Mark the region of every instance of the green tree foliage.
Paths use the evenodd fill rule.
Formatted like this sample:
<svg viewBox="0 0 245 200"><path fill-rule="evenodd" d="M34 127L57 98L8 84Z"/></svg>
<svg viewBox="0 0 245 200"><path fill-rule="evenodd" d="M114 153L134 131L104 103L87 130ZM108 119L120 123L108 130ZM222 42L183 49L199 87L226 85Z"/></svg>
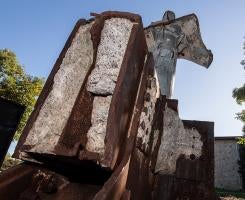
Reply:
<svg viewBox="0 0 245 200"><path fill-rule="evenodd" d="M21 161L17 159L12 158L10 154L8 153L5 157L4 161L1 167L1 171L3 171L9 168L17 165L21 163Z"/></svg>
<svg viewBox="0 0 245 200"><path fill-rule="evenodd" d="M26 123L29 116L32 111L37 98L41 91L43 86L44 80L43 78L34 77L26 74L23 68L19 63L16 56L12 51L6 49L0 50L0 97L7 99L26 106L26 109L21 120L18 128L14 138L17 141Z"/></svg>
<svg viewBox="0 0 245 200"><path fill-rule="evenodd" d="M240 105L244 104L245 102L245 84L239 88L235 88L233 91L233 98L235 98L236 102ZM242 111L236 114L236 118L244 123L243 130L244 135L245 133L245 110L243 109ZM245 144L245 138L241 138L239 141L240 143ZM245 67L245 63L244 61L244 65Z"/></svg>
<svg viewBox="0 0 245 200"><path fill-rule="evenodd" d="M243 109L242 111L236 114L236 118L241 121L242 121L244 125L243 128L243 136L238 139L239 149L240 160L238 161L239 167L239 173L241 174L243 186L243 189L245 189L245 110ZM239 105L241 105L245 104L245 82L241 87L237 88L234 89L232 95L233 97ZM245 71L245 57L241 62L241 64L244 68ZM245 42L244 45L243 49L245 50Z"/></svg>
<svg viewBox="0 0 245 200"><path fill-rule="evenodd" d="M233 97L239 105L241 105L245 104L245 82L241 87L237 88L236 87L233 91L233 95L232 95ZM236 114L236 118L239 120L241 120L244 124L243 128L243 132L245 135L245 110L243 109L242 111ZM242 144L245 144L245 140L244 138L240 138L239 142ZM241 64L244 68L245 71L245 57L241 62ZM245 50L245 43L244 41L243 49Z"/></svg>
<svg viewBox="0 0 245 200"><path fill-rule="evenodd" d="M240 105L245 102L245 84L239 88L235 88L233 91L233 96L236 100L236 102Z"/></svg>
<svg viewBox="0 0 245 200"><path fill-rule="evenodd" d="M238 137L238 142L237 143L241 145L244 145L245 147L245 137L244 136L242 137Z"/></svg>

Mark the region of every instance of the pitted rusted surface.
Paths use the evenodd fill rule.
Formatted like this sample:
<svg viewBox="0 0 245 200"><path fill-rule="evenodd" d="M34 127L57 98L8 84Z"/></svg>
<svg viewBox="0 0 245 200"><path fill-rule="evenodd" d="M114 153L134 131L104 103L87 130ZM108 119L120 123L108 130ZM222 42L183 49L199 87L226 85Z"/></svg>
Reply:
<svg viewBox="0 0 245 200"><path fill-rule="evenodd" d="M161 171L156 175L156 179L154 193L154 199L158 200L162 199L166 200L179 199L187 199L194 200L198 199L203 200L207 199L214 200L219 198L215 195L214 188L214 135L214 123L212 122L193 121L187 120L183 120L184 127L188 129L196 129L200 133L202 144L203 142L201 156L197 158L194 154L189 157L183 153L176 161L176 169L174 173L168 173L165 171ZM171 102L173 100L167 100L167 102ZM171 105L171 103L167 103L166 105ZM175 136L178 137L178 135Z"/></svg>
<svg viewBox="0 0 245 200"><path fill-rule="evenodd" d="M26 165L27 164L21 164L17 166L16 166L5 171L0 173L0 196L2 200L18 200L22 192L26 190L31 184L33 174L38 170L35 167Z"/></svg>
<svg viewBox="0 0 245 200"><path fill-rule="evenodd" d="M102 187L102 183L99 179L99 177L92 177L90 172L89 174L88 170L82 170L83 173L80 173L79 170L73 167L72 170L68 168L64 169L61 167L45 167L40 165L22 164L21 165L11 168L5 171L0 174L0 190L1 200L68 200L78 200L76 199L86 200L93 199L96 194ZM89 178L93 179L89 183ZM96 173L95 169L92 173ZM97 172L97 176L100 176ZM90 175L86 175L86 173Z"/></svg>
<svg viewBox="0 0 245 200"><path fill-rule="evenodd" d="M142 184L146 186L148 184L141 183L137 181L135 182L134 179L136 178L132 172L137 169L133 168L135 160L132 155L135 150L135 145L137 133L139 125L139 120L143 105L144 96L145 92L145 88L147 84L147 77L153 74L153 63L152 56L153 55L149 54L146 62L143 68L140 79L138 91L136 93L137 97L134 103L134 108L127 135L128 137L123 145L123 148L120 149L118 162L119 166L115 170L115 171L105 184L101 191L96 195L95 200L116 200L121 198L126 199L124 198L129 198L129 190L131 199L134 199L137 194L138 190L135 188L141 188L138 184ZM147 170L148 168L143 169L139 169L140 176L144 172L141 170ZM129 185L133 183L137 183L136 185ZM148 192L150 190L146 188Z"/></svg>
<svg viewBox="0 0 245 200"><path fill-rule="evenodd" d="M141 151L141 148L136 139L135 145L131 153L131 158L129 167L129 171L126 188L131 191L131 199L151 199L151 190L153 183L153 175L150 170L150 160L151 156L149 153L148 155ZM154 63L153 58L151 54L149 54L148 59L144 68L144 69L141 81L141 88L138 95L138 100L136 106L137 113L138 117L132 123L132 128L135 132L135 136L137 136L140 125L140 121L138 120L140 117L142 112L144 112L144 101L145 101L144 97L147 91L149 77L153 77L154 72L153 69ZM151 144L147 144L149 151L150 153ZM151 134L150 132L147 134Z"/></svg>
<svg viewBox="0 0 245 200"><path fill-rule="evenodd" d="M162 199L167 200L188 199L193 200L216 199L213 188L213 124L206 122L189 121L183 120L182 129L195 129L200 133L202 143L201 156L189 155L179 155L176 164L174 173L156 172L157 159L162 146L170 138L165 138L167 111L170 109L178 120L182 122L178 115L178 101L168 99L164 96L155 96L158 85L154 80L154 63L153 55L148 52L141 17L132 13L110 11L99 14L93 14L95 18L78 22L67 42L49 77L32 115L30 118L14 155L19 156L20 151L26 151L28 159L40 162L34 166L29 163L20 165L0 174L0 196L5 200L91 200L147 200ZM92 23L90 31L93 51L93 60L85 77L71 112L52 154L48 153L28 152L33 146L24 145L27 136L54 84L54 78L79 28L79 27ZM122 18L128 20L133 24L114 89L109 107L106 130L104 155L88 150L86 145L89 139L87 133L91 126L94 115L93 109L100 104L94 106L95 98L98 99L98 94L90 91L86 85L91 74L96 67L97 56L105 21L113 18ZM207 67L212 59L211 53L206 48L201 39L198 22L195 15L190 15L174 20L172 13L168 13L165 17L168 21L154 23L144 31L160 26L172 30L175 38L179 42L176 48L177 57L182 57ZM147 42L151 44L152 35L148 35ZM175 145L184 145L174 138ZM178 137L178 133L173 133L170 137ZM170 129L174 122L168 124ZM148 45L150 52L152 45ZM184 38L179 36L184 34Z"/></svg>
<svg viewBox="0 0 245 200"><path fill-rule="evenodd" d="M158 174L157 176L156 183L157 187L154 192L154 200L187 200L185 199L192 200L218 200L219 198L215 193L213 188L207 186L205 183L197 181L193 181L186 179L179 179L174 176L175 175L170 175Z"/></svg>
<svg viewBox="0 0 245 200"><path fill-rule="evenodd" d="M197 130L201 135L201 139L203 143L202 154L202 156L198 159L193 158L192 160L188 159L188 160L181 158L178 160L177 165L176 176L179 178L183 178L191 180L197 180L205 182L205 183L211 187L214 187L214 122L197 121L189 120L183 120L184 126L187 128L193 128ZM187 170L185 172L181 171L180 166L181 166Z"/></svg>
<svg viewBox="0 0 245 200"><path fill-rule="evenodd" d="M46 157L49 155L55 159L54 155L58 157L77 157L81 160L90 160L99 164L112 170L116 164L119 164L118 156L121 146L123 146L127 136L127 132L133 111L137 91L139 86L139 82L147 52L147 48L141 18L139 15L123 12L110 12L102 13L96 16L94 20L80 20L75 27L68 40L47 81L44 87L43 91L38 100L32 115L27 124L15 151L15 157L31 161L46 162L41 157ZM100 95L88 91L86 86L89 76L95 67L97 56L98 47L100 43L101 32L103 29L105 21L112 18L123 18L129 20L133 23L133 27L126 45L125 55L123 55L123 59L110 105L104 142L104 153L99 153L87 150L88 140L88 132L91 127L91 118L93 107L94 98ZM67 120L65 122L62 132L52 135L52 130L44 137L40 132L45 129L41 129L39 133L32 130L34 124L38 118L51 91L53 87L56 75L59 71L62 62L77 36L77 33L80 28L92 24L90 31L93 46L93 62L86 73L79 92ZM43 141L37 143L36 140L40 140L38 136L47 138L47 143L40 145ZM38 130L37 124L34 130ZM33 158L34 154L38 154ZM46 110L41 113L46 113ZM67 161L72 160L67 158ZM50 105L50 103L45 104Z"/></svg>
<svg viewBox="0 0 245 200"><path fill-rule="evenodd" d="M103 162L102 160L103 165L113 168L117 162L117 158L120 148L123 144L127 136L127 133L135 103L137 91L138 90L140 78L144 64L146 54L147 50L143 29L141 22L138 24L133 26L133 27L129 41L117 82L117 84L112 98L107 125L107 132L105 140L105 156Z"/></svg>

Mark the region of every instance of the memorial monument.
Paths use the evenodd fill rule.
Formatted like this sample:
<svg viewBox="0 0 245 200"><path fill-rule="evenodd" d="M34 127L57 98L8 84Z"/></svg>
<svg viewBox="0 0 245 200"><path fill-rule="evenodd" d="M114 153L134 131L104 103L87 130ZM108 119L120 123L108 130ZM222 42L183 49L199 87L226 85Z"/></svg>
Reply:
<svg viewBox="0 0 245 200"><path fill-rule="evenodd" d="M188 199L193 200L216 199L213 182L214 176L213 123L196 121L180 120L178 113L178 100L171 99L177 58L183 58L208 68L212 61L212 54L205 46L202 41L197 18L194 14L175 19L175 14L168 10L164 15L162 21L155 22L144 29L140 15L123 12L110 11L99 14L92 13L93 18L86 20L79 20L67 41L49 76L42 92L29 119L17 146L14 156L25 162L0 174L0 196L5 200L17 199L22 200L75 200L79 199L90 200L159 200L181 200Z"/></svg>

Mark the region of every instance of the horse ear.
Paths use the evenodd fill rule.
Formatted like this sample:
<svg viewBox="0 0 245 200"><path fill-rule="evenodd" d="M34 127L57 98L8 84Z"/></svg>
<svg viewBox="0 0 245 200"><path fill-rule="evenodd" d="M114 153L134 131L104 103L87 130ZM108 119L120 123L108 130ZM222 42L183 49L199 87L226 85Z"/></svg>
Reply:
<svg viewBox="0 0 245 200"><path fill-rule="evenodd" d="M170 21L175 19L175 13L173 11L169 11L169 10L165 12L163 16L162 21L165 22Z"/></svg>

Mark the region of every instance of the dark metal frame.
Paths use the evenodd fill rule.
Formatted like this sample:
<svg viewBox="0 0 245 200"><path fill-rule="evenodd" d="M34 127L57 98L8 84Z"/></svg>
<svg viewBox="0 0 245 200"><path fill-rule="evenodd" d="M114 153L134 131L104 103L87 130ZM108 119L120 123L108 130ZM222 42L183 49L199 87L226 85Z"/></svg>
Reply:
<svg viewBox="0 0 245 200"><path fill-rule="evenodd" d="M0 166L1 168L2 164L7 152L16 131L21 118L23 113L24 113L25 107L21 105L5 99L1 98L0 99Z"/></svg>

